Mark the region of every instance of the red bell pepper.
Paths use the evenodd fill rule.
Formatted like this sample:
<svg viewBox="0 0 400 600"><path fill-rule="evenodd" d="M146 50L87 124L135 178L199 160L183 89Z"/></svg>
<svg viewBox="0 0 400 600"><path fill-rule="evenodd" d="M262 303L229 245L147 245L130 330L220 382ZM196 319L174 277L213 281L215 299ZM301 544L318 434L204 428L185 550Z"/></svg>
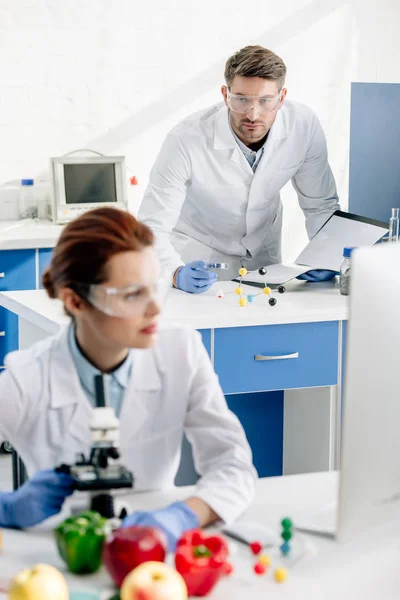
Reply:
<svg viewBox="0 0 400 600"><path fill-rule="evenodd" d="M226 568L226 564L229 553L228 545L224 538L219 535L206 536L202 530L197 529L188 531L178 540L175 556L175 565L176 569L183 577L187 586L189 596L205 596L211 591L221 577L227 573Z"/></svg>

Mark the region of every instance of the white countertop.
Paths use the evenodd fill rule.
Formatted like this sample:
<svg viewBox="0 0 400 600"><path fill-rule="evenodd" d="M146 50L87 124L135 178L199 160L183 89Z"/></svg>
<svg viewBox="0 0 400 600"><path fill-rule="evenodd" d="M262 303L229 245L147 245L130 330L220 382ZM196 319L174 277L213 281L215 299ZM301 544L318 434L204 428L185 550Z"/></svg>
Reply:
<svg viewBox="0 0 400 600"><path fill-rule="evenodd" d="M0 221L0 250L5 250L37 248L51 248L55 246L64 226L55 224L49 220L41 220L35 221L30 219L15 221Z"/></svg>
<svg viewBox="0 0 400 600"><path fill-rule="evenodd" d="M396 522L365 534L344 545L322 536L305 536L295 532L295 539L306 541L309 554L294 566L288 568L289 576L285 584L279 585L273 580L273 569L286 563L279 555L274 559L269 573L261 577L255 575L252 569L255 560L247 547L236 542L231 542L231 560L234 566L234 573L220 582L209 597L213 600L242 600L247 597L256 600L265 600L269 598L276 600L379 600L397 600L400 587L399 553L400 549L400 522ZM281 518L288 516L294 521L306 512L317 509L334 501L337 493L337 473L331 472L260 479L258 483L256 499L243 518L271 528L278 534ZM27 532L3 530L3 550L0 556L0 578L10 577L21 569L42 562L54 565L66 575L71 590L101 591L110 590L102 597L109 598L112 590L109 586L109 577L103 569L95 575L78 577L67 573L64 564L56 552L51 529L61 520L58 516ZM130 495L131 510L150 510L173 501L187 497L190 493L190 488L176 488L169 491Z"/></svg>
<svg viewBox="0 0 400 600"><path fill-rule="evenodd" d="M261 294L245 307L238 306L238 298L234 292L237 284L233 282L222 282L215 284L207 293L196 295L190 294L171 288L163 312L163 319L201 329L281 324L346 320L348 316L348 298L341 296L334 282L314 283L295 281L286 285L287 291L283 294L274 294L278 302L272 308L268 303L267 297ZM69 323L69 318L65 315L60 300L50 300L44 290L0 292L0 305L15 313L49 333L56 333L62 325ZM246 292L257 294L260 289L244 285ZM218 300L216 293L220 290L224 290L224 297Z"/></svg>

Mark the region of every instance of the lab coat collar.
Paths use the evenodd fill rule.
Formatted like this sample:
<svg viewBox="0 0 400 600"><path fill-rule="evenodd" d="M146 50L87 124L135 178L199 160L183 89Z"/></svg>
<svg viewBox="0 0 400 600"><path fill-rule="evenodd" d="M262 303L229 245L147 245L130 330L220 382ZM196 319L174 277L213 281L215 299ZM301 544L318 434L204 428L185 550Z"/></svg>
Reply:
<svg viewBox="0 0 400 600"><path fill-rule="evenodd" d="M51 392L51 408L57 408L81 402L81 397L86 397L82 389L77 371L71 354L68 342L68 327L66 327L57 335L50 360L50 372L49 376ZM159 348L155 347L150 349L134 349L133 354L133 366L131 378L128 384L128 389L132 387L136 390L146 390L151 391L160 389L162 382L161 378L165 368ZM91 410L90 402L86 401L87 407ZM70 390L69 394L65 394L65 390Z"/></svg>

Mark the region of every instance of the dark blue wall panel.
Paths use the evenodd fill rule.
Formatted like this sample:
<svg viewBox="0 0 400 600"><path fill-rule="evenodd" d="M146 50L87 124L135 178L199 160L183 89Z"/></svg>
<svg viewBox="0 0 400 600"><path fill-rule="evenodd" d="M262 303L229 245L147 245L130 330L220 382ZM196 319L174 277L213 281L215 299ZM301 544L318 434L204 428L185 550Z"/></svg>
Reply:
<svg viewBox="0 0 400 600"><path fill-rule="evenodd" d="M351 90L350 164L349 183L349 211L358 214L383 221L388 222L391 215L391 207L400 207L400 84L366 83L353 83Z"/></svg>

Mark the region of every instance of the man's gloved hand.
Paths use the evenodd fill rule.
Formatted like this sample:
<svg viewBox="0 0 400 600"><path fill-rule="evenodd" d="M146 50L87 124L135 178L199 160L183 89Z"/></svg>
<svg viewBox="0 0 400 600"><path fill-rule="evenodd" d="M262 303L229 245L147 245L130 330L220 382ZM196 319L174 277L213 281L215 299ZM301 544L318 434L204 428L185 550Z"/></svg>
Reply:
<svg viewBox="0 0 400 600"><path fill-rule="evenodd" d="M297 279L304 280L312 282L316 282L327 281L333 279L337 274L337 272L329 270L317 269L315 270L311 270L303 274L298 276Z"/></svg>
<svg viewBox="0 0 400 600"><path fill-rule="evenodd" d="M58 473L54 470L43 470L37 472L35 475L17 490L13 492L6 492L0 493L0 526L6 527L21 528L33 526L60 512L65 498L73 493L75 485L73 480L70 476L63 473Z"/></svg>
<svg viewBox="0 0 400 600"><path fill-rule="evenodd" d="M217 280L217 276L215 273L204 268L205 262L197 260L189 263L180 268L177 273L176 282L177 287L180 289L190 293L202 293L208 290Z"/></svg>
<svg viewBox="0 0 400 600"><path fill-rule="evenodd" d="M176 502L164 508L153 511L138 511L126 517L122 523L121 527L140 526L144 526L157 527L161 529L166 533L168 540L169 550L174 552L177 542L185 531L199 527L199 517L183 502Z"/></svg>

